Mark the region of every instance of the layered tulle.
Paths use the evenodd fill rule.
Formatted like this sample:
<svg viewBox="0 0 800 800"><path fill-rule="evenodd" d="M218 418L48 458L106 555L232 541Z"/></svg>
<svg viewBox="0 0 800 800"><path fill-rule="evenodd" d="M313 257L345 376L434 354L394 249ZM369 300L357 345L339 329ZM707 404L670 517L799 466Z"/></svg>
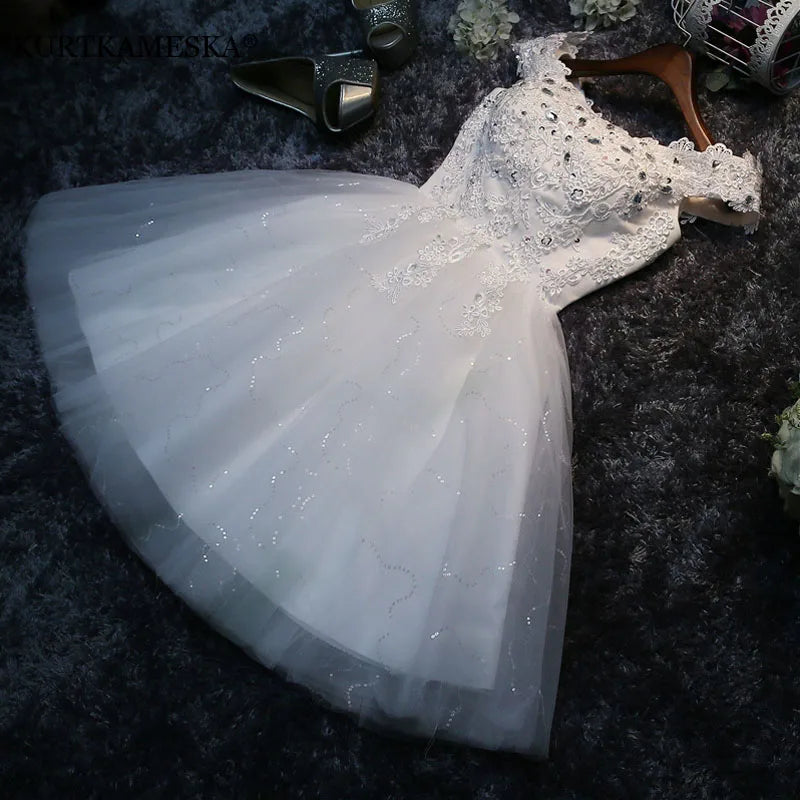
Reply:
<svg viewBox="0 0 800 800"><path fill-rule="evenodd" d="M27 256L30 295L65 434L75 446L95 490L137 551L179 595L256 658L367 721L406 731L544 755L554 706L566 604L571 532L569 382L558 319L529 283L507 285L489 336L458 334L458 323L489 260L503 257L484 248L443 270L429 285L407 286L394 303L373 284L388 271L411 263L432 238L457 239L459 222L445 218L415 221L378 240L362 241L372 218L386 219L398 208L432 203L425 191L389 179L312 171L237 173L151 180L56 193L41 200L30 223Z"/></svg>

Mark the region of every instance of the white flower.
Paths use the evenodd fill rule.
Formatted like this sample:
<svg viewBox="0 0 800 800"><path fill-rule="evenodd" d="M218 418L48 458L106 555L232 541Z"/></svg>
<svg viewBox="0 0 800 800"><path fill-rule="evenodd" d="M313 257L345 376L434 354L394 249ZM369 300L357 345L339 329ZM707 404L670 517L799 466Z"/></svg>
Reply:
<svg viewBox="0 0 800 800"><path fill-rule="evenodd" d="M800 399L792 406L787 408L777 417L780 427L776 435L764 434L764 438L770 442L774 447L769 474L778 481L780 497L784 500L784 509L790 516L800 519Z"/></svg>
<svg viewBox="0 0 800 800"><path fill-rule="evenodd" d="M501 48L510 37L512 28L520 19L516 13L509 11L505 0L461 0L449 22L448 29L453 36L457 49L461 52L472 54L478 61L487 61L495 58Z"/></svg>
<svg viewBox="0 0 800 800"><path fill-rule="evenodd" d="M577 18L576 27L580 27L582 21L584 29L591 31L599 27L608 27L619 22L626 21L637 14L637 6L640 0L570 0L570 10L572 15Z"/></svg>

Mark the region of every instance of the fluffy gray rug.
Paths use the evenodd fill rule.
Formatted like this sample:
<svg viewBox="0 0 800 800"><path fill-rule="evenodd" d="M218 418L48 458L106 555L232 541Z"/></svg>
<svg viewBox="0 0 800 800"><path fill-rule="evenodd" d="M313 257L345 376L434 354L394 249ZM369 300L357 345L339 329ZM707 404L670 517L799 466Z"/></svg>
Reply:
<svg viewBox="0 0 800 800"><path fill-rule="evenodd" d="M227 58L6 57L2 65L0 349L0 645L0 784L6 797L447 798L797 798L800 787L800 540L795 526L783 519L775 487L767 476L769 449L758 437L789 399L785 381L798 373L800 96L782 100L759 93L700 95L712 130L733 149L760 152L765 166L764 223L753 238L705 222L686 229L682 241L652 266L563 312L574 386L576 531L568 627L550 761L545 762L366 732L252 661L193 615L128 551L92 494L57 427L24 293L21 253L25 220L39 195L58 188L143 177L249 168L327 167L377 173L420 184L442 160L467 114L490 88L514 81L511 57L483 66L456 53L445 27L456 0L426 0L422 5L422 48L413 63L386 78L381 110L369 129L343 139L324 138L300 116L270 108L238 92L227 80ZM350 49L360 40L343 0L216 4L203 0L113 0L103 12L71 21L66 34L231 35L242 53L310 53ZM646 80L611 78L591 90L603 112L633 132L670 140L684 134L667 92ZM667 3L643 0L637 19L589 43L593 53L624 53L677 37ZM566 0L516 0L519 37L570 27Z"/></svg>

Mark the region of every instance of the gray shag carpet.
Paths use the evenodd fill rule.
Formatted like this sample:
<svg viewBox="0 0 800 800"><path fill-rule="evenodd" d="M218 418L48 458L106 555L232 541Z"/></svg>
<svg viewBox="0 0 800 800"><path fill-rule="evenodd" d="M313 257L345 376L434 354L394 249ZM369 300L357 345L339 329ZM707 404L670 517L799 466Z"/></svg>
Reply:
<svg viewBox="0 0 800 800"><path fill-rule="evenodd" d="M682 241L650 267L562 312L574 386L575 542L566 644L549 761L542 763L440 743L388 737L359 727L254 662L197 618L128 550L91 492L57 425L26 299L21 256L25 220L37 198L48 190L149 176L256 168L346 168L421 183L442 160L468 113L491 88L515 80L511 56L485 66L457 54L445 26L457 0L420 1L422 46L413 63L386 78L381 108L371 127L341 139L321 136L305 119L238 93L226 77L231 58L5 57L2 63L0 349L0 787L8 798L438 798L480 800L515 798L797 798L800 794L800 540L796 526L783 517L775 486L767 475L769 448L758 438L789 400L786 381L798 375L800 96L777 100L761 91L700 95L712 130L733 149L761 153L765 171L763 224L754 238L706 222L687 227ZM279 0L218 4L205 0L112 0L101 10L68 22L65 34L100 33L112 36L222 34L238 43L240 55L332 52L358 46L360 34L343 0ZM653 133L664 142L684 134L668 92L643 78L610 78L589 90L605 113L637 135ZM589 42L587 52L612 55L679 38L666 2L641 0L638 18ZM567 0L511 0L521 17L517 38L571 27Z"/></svg>

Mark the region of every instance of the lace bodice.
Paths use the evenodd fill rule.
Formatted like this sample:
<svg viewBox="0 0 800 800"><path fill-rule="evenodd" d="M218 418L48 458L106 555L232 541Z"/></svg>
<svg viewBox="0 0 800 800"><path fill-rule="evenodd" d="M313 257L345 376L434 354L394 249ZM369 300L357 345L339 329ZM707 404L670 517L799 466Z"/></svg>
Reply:
<svg viewBox="0 0 800 800"><path fill-rule="evenodd" d="M738 211L759 211L761 173L752 155L737 156L721 143L700 152L685 138L666 146L651 138L635 137L598 115L578 84L569 80L569 68L558 59L562 53L574 54L585 34L569 33L528 41L516 46L521 80L511 87L494 89L465 123L450 154L422 190L433 202L422 208L413 204L397 209L392 218L374 221L363 241L385 237L413 218L424 221L447 217L462 220L463 235L445 240L437 237L420 250L417 262L397 267L375 279L375 285L394 302L408 287L429 285L439 271L482 248L502 250L502 258L487 255L487 267L475 292L475 303L465 307L462 334L489 334L489 316L500 307L503 290L512 280L536 283L542 298L558 308L650 262L680 237L680 202L687 196L719 198Z"/></svg>

